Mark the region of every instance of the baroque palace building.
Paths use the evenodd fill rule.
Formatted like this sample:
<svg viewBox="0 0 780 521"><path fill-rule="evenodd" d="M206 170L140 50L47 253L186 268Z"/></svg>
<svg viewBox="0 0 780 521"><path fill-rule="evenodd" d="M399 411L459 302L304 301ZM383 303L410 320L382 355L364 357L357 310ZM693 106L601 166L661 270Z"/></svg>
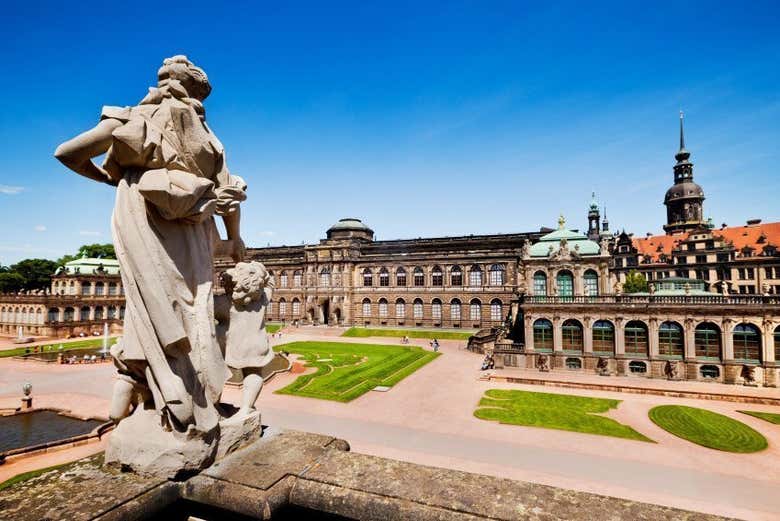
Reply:
<svg viewBox="0 0 780 521"><path fill-rule="evenodd" d="M562 217L557 229L542 228L539 232L376 241L373 230L356 218L343 219L328 229L319 244L248 249L248 259L262 261L274 276L276 288L267 316L270 320L312 324L480 329L487 348L495 350L497 366L536 367L542 359L554 369L597 370L605 374L627 374L774 386L778 380L780 350L780 223L748 222L747 226L715 228L703 218L704 191L693 180L693 165L685 147L681 117L679 150L675 156L674 184L666 194L667 222L664 235L635 238L625 232L612 235L605 215L602 221L596 200L589 205L587 234L567 228ZM624 294L621 284L632 269L644 275L650 283L646 293ZM217 274L232 264L223 258L216 265Z"/></svg>
<svg viewBox="0 0 780 521"><path fill-rule="evenodd" d="M50 290L23 292L12 294L0 294L0 335L17 336L20 328L23 336L65 337L100 334L106 322L112 332L120 331L125 310L124 291L120 276L118 261L112 259L80 258L67 263L53 275Z"/></svg>

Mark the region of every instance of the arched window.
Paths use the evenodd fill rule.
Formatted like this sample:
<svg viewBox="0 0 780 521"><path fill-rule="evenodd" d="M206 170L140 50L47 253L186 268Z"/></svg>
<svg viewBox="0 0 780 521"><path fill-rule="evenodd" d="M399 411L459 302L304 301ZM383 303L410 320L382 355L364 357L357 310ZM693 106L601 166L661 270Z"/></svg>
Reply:
<svg viewBox="0 0 780 521"><path fill-rule="evenodd" d="M373 285L373 275L370 269L371 268L365 268L363 271L363 285L369 287Z"/></svg>
<svg viewBox="0 0 780 521"><path fill-rule="evenodd" d="M296 296L292 301L292 316L296 318L300 316L300 302L299 300Z"/></svg>
<svg viewBox="0 0 780 521"><path fill-rule="evenodd" d="M733 336L734 352L734 360L741 360L756 363L760 361L761 341L761 335L759 330L756 326L746 323L735 325Z"/></svg>
<svg viewBox="0 0 780 521"><path fill-rule="evenodd" d="M489 273L489 285L494 286L502 286L505 282L505 269L504 265L499 264L495 264L490 266Z"/></svg>
<svg viewBox="0 0 780 521"><path fill-rule="evenodd" d="M478 265L474 265L470 268L469 275L469 287L478 287L482 286L482 269Z"/></svg>
<svg viewBox="0 0 780 521"><path fill-rule="evenodd" d="M648 354L648 332L647 327L642 321L629 321L626 325L624 330L625 342L625 350L626 354L645 356Z"/></svg>
<svg viewBox="0 0 780 521"><path fill-rule="evenodd" d="M92 291L92 286L90 282L83 282L81 286L81 294L84 295L90 295Z"/></svg>
<svg viewBox="0 0 780 521"><path fill-rule="evenodd" d="M279 287L284 288L286 288L288 284L288 276L287 271L282 271L280 275L280 283Z"/></svg>
<svg viewBox="0 0 780 521"><path fill-rule="evenodd" d="M584 292L586 296L596 296L599 294L598 285L598 274L593 270L587 270L584 274Z"/></svg>
<svg viewBox="0 0 780 521"><path fill-rule="evenodd" d="M450 319L453 321L461 321L461 301L456 298L451 300L450 305Z"/></svg>
<svg viewBox="0 0 780 521"><path fill-rule="evenodd" d="M533 294L539 296L543 296L547 295L547 277L545 273L541 271L537 271L533 277Z"/></svg>
<svg viewBox="0 0 780 521"><path fill-rule="evenodd" d="M386 299L385 298L381 298L378 303L378 307L379 317L382 318L386 318L388 315L388 303ZM381 274L380 276L380 281L381 279Z"/></svg>
<svg viewBox="0 0 780 521"><path fill-rule="evenodd" d="M104 294L104 283L102 282L96 282L95 285L95 290L94 294L99 296L103 296Z"/></svg>
<svg viewBox="0 0 780 521"><path fill-rule="evenodd" d="M50 322L57 322L59 319L59 309L57 308L49 308L47 315L47 321Z"/></svg>
<svg viewBox="0 0 780 521"><path fill-rule="evenodd" d="M329 267L323 267L320 271L319 278L320 286L326 287L330 286L330 275L331 273Z"/></svg>
<svg viewBox="0 0 780 521"><path fill-rule="evenodd" d="M81 321L86 321L90 320L90 309L88 306L84 306L80 308L79 316Z"/></svg>
<svg viewBox="0 0 780 521"><path fill-rule="evenodd" d="M695 328L694 339L696 358L721 360L721 332L718 326L709 322L705 322L700 324Z"/></svg>
<svg viewBox="0 0 780 521"><path fill-rule="evenodd" d="M94 309L94 319L96 320L100 320L104 319L104 308L101 306L96 306Z"/></svg>
<svg viewBox="0 0 780 521"><path fill-rule="evenodd" d="M423 319L423 304L422 300L418 298L414 300L413 305L413 315L414 319L419 320Z"/></svg>
<svg viewBox="0 0 780 521"><path fill-rule="evenodd" d="M431 286L443 286L443 272L439 266L434 266L431 273Z"/></svg>
<svg viewBox="0 0 780 521"><path fill-rule="evenodd" d="M442 301L437 298L433 300L431 306L431 312L433 320L437 322L441 322L442 314Z"/></svg>
<svg viewBox="0 0 780 521"><path fill-rule="evenodd" d="M413 282L414 286L421 287L419 286L424 286L425 281L424 272L421 267L415 267L413 273Z"/></svg>
<svg viewBox="0 0 780 521"><path fill-rule="evenodd" d="M604 320L598 320L593 325L593 349L594 353L611 355L614 353L615 337L614 327L611 322Z"/></svg>
<svg viewBox="0 0 780 521"><path fill-rule="evenodd" d="M407 275L405 270L403 267L399 267L396 271L396 285L402 287L408 286L407 285Z"/></svg>
<svg viewBox="0 0 780 521"><path fill-rule="evenodd" d="M118 294L118 288L117 283L111 281L108 285L108 293L110 296L114 296Z"/></svg>
<svg viewBox="0 0 780 521"><path fill-rule="evenodd" d="M777 326L775 329L773 334L774 342L775 362L780 361L780 326Z"/></svg>
<svg viewBox="0 0 780 521"><path fill-rule="evenodd" d="M503 319L502 312L502 301L499 299L493 299L490 304L490 317L491 321L500 321Z"/></svg>
<svg viewBox="0 0 780 521"><path fill-rule="evenodd" d="M546 319L537 319L533 325L533 334L534 350L541 352L551 352L553 349L553 327L552 322Z"/></svg>
<svg viewBox="0 0 780 521"><path fill-rule="evenodd" d="M63 318L65 322L72 322L74 319L75 310L71 307L67 307L66 309L65 307Z"/></svg>
<svg viewBox="0 0 780 521"><path fill-rule="evenodd" d="M400 298L396 300L395 307L395 315L397 319L401 319L405 318L405 301Z"/></svg>
<svg viewBox="0 0 780 521"><path fill-rule="evenodd" d="M116 319L116 313L117 309L116 306L111 305L107 309L107 319L111 320Z"/></svg>
<svg viewBox="0 0 780 521"><path fill-rule="evenodd" d="M68 288L68 294L73 295L77 294L76 293L76 289L74 281L70 281Z"/></svg>
<svg viewBox="0 0 780 521"><path fill-rule="evenodd" d="M570 319L563 322L562 327L562 347L564 351L575 352L582 352L583 348L583 328L580 322L574 319Z"/></svg>
<svg viewBox="0 0 780 521"><path fill-rule="evenodd" d="M295 270L293 274L293 286L296 287L301 287L302 281L302 274L301 270Z"/></svg>
<svg viewBox="0 0 780 521"><path fill-rule="evenodd" d="M683 329L681 325L676 322L667 321L660 324L658 333L659 339L659 354L664 356L677 357L682 358L684 355L684 346Z"/></svg>
<svg viewBox="0 0 780 521"><path fill-rule="evenodd" d="M283 319L286 315L287 304L285 299L284 298L280 298L279 303L279 317Z"/></svg>
<svg viewBox="0 0 780 521"><path fill-rule="evenodd" d="M556 281L557 283L557 296L564 297L569 297L573 296L573 276L571 272L567 270L562 270L557 273Z"/></svg>
<svg viewBox="0 0 780 521"><path fill-rule="evenodd" d="M379 285L382 287L388 287L389 285L389 273L387 269L383 267L380 269L379 276Z"/></svg>
<svg viewBox="0 0 780 521"><path fill-rule="evenodd" d="M362 313L364 317L370 317L371 315L371 303L370 299L366 298L364 298L362 302Z"/></svg>
<svg viewBox="0 0 780 521"><path fill-rule="evenodd" d="M461 267L456 265L451 268L450 276L451 278L451 286L463 286L463 277Z"/></svg>
<svg viewBox="0 0 780 521"><path fill-rule="evenodd" d="M119 311L119 319L123 320L125 316L125 306L120 306ZM270 302L269 304L269 312L270 310Z"/></svg>
<svg viewBox="0 0 780 521"><path fill-rule="evenodd" d="M472 299L470 303L470 320L475 321L481 321L481 303L479 299Z"/></svg>

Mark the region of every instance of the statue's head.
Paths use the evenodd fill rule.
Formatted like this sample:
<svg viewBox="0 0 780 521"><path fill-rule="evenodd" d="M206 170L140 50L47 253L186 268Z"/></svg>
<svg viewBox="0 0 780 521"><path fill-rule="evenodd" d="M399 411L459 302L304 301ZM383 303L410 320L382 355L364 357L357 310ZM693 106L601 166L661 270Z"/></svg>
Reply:
<svg viewBox="0 0 780 521"><path fill-rule="evenodd" d="M244 305L259 299L262 292L270 280L270 276L263 264L256 262L239 262L232 268L223 273L222 280L226 290L235 304Z"/></svg>
<svg viewBox="0 0 780 521"><path fill-rule="evenodd" d="M158 85L161 87L173 80L178 81L184 88L190 97L203 101L211 93L211 87L206 74L204 70L196 66L183 55L177 55L164 60L162 67L158 71Z"/></svg>

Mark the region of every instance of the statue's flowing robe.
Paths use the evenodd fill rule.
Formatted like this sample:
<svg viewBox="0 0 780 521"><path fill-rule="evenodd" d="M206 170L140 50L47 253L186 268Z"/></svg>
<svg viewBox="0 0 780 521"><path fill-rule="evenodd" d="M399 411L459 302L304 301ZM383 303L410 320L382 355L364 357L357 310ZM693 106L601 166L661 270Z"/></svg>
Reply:
<svg viewBox="0 0 780 521"><path fill-rule="evenodd" d="M157 409L168 418L173 427L182 431L191 425L202 431L213 429L219 419L215 406L229 373L215 337L212 287L213 273L213 242L218 237L212 214L228 212L243 198L245 186L240 178L230 175L225 164L223 147L198 114L199 104L187 98L180 99L156 93L134 108L105 107L102 116L124 122L113 133L113 140L104 165L108 173L118 184L112 223L112 233L126 296L124 335L112 351L121 376L149 389Z"/></svg>

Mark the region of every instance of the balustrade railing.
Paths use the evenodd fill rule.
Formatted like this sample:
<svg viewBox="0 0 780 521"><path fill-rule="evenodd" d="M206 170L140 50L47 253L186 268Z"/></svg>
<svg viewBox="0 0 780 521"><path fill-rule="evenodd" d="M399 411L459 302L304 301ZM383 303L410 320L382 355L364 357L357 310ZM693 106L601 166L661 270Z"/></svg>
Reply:
<svg viewBox="0 0 780 521"><path fill-rule="evenodd" d="M609 295L587 296L582 295L572 296L536 296L525 296L523 302L527 304L552 304L556 305L575 304L592 304L596 305L603 304L655 304L694 305L698 304L713 305L780 306L780 295Z"/></svg>

